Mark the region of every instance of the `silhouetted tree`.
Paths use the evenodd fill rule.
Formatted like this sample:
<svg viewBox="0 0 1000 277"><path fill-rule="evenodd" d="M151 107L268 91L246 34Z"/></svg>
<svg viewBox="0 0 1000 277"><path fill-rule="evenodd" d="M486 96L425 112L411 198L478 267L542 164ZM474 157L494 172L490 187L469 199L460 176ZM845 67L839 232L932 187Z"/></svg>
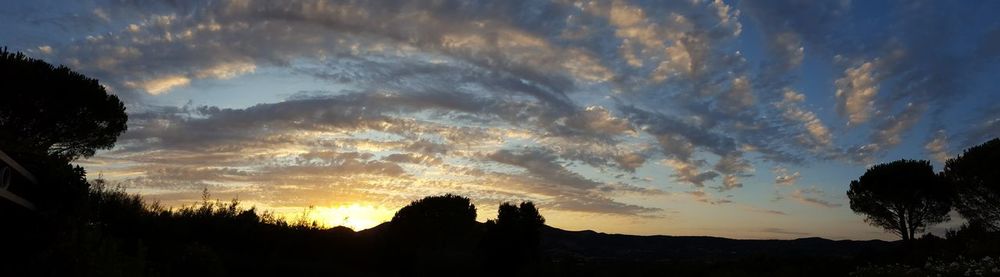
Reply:
<svg viewBox="0 0 1000 277"><path fill-rule="evenodd" d="M955 205L958 212L972 224L980 225L992 230L1000 229L1000 138L996 138L985 143L968 149L961 155L946 162L943 175L954 187L956 191Z"/></svg>
<svg viewBox="0 0 1000 277"><path fill-rule="evenodd" d="M516 274L527 264L536 261L538 254L538 249L541 229L545 221L532 202L522 202L519 206L506 202L499 206L497 219L487 221L487 235L483 243L489 271L500 274Z"/></svg>
<svg viewBox="0 0 1000 277"><path fill-rule="evenodd" d="M112 147L118 136L125 131L127 118L123 104L116 96L108 94L98 81L75 72L63 66L55 67L41 60L30 58L21 53L13 53L4 48L0 52L0 148L35 176L39 184L15 183L9 189L34 204L37 210L22 220L14 221L7 218L0 219L14 235L2 236L19 238L4 252L17 253L13 260L0 254L0 260L9 261L27 266L43 267L54 276L71 275L84 269L97 275L106 275L99 269L87 266L109 256L118 245L101 242L100 232L95 231L98 217L88 214L88 186L83 168L69 163L74 159L93 155L96 150ZM0 210L0 215L10 214L15 211ZM35 253L34 257L22 253Z"/></svg>
<svg viewBox="0 0 1000 277"><path fill-rule="evenodd" d="M442 196L432 196L417 200L402 208L396 213L391 221L394 226L424 226L437 229L444 227L453 227L465 225L470 225L475 223L476 213L475 205L471 203L469 199L458 195L447 194Z"/></svg>
<svg viewBox="0 0 1000 277"><path fill-rule="evenodd" d="M0 51L0 98L0 148L8 152L44 153L65 161L93 155L96 150L111 148L118 136L126 130L127 117L124 106L117 96L108 94L98 81L73 71L64 66L55 67L41 60L30 58L21 53L11 53L5 48Z"/></svg>
<svg viewBox="0 0 1000 277"><path fill-rule="evenodd" d="M21 53L13 53L4 48L0 52L0 119L0 148L36 175L43 186L32 186L19 193L42 208L50 210L62 210L55 213L70 216L64 212L78 212L87 191L83 168L69 164L75 158L92 156L96 150L112 147L118 136L126 130L127 117L123 103L115 96L109 94L97 81L62 66L56 67L41 60L30 58Z"/></svg>
<svg viewBox="0 0 1000 277"><path fill-rule="evenodd" d="M911 240L928 225L942 222L949 219L947 214L951 208L948 190L942 179L934 173L929 161L907 160L899 160L893 162L876 165L870 168L858 179L851 182L847 195L850 200L850 207L856 213L866 215L865 222L885 229L900 236L904 240Z"/></svg>
<svg viewBox="0 0 1000 277"><path fill-rule="evenodd" d="M497 229L506 232L511 233L516 235L519 244L525 248L537 248L540 228L544 225L545 220L539 213L537 209L532 202L522 202L519 207L513 204L504 202L499 206L497 219L494 223Z"/></svg>
<svg viewBox="0 0 1000 277"><path fill-rule="evenodd" d="M474 259L469 254L474 252L474 248L478 240L477 234L476 209L469 199L461 196L448 194L441 196L431 196L415 201L399 210L390 221L384 251L391 268L405 275L440 275L447 271L461 270L460 266L469 266Z"/></svg>

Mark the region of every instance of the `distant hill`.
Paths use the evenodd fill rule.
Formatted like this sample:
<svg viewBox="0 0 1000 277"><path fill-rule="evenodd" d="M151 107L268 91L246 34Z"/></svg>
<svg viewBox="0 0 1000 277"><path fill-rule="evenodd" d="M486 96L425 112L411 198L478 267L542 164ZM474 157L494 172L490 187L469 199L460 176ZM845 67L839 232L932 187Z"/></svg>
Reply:
<svg viewBox="0 0 1000 277"><path fill-rule="evenodd" d="M878 240L863 241L841 240L837 241L815 237L790 240L754 240L736 239L702 236L668 236L662 235L644 236L602 233L588 230L584 231L571 231L545 226L542 231L541 249L549 257L601 260L642 261L644 262L680 260L717 260L738 259L757 256L769 256L777 258L792 257L853 257L870 253L886 252L897 247L898 243Z"/></svg>
<svg viewBox="0 0 1000 277"><path fill-rule="evenodd" d="M878 240L861 241L845 240L832 240L814 237L789 240L769 240L735 239L701 236L669 236L661 235L645 236L602 233L588 230L582 231L569 231L545 225L541 230L540 249L544 262L540 271L549 276L650 276L654 272L670 272L677 276L844 276L859 265L884 262L888 259L897 258L902 246L901 242L890 242ZM357 232L358 237L376 239L388 229L388 222L378 226Z"/></svg>
<svg viewBox="0 0 1000 277"><path fill-rule="evenodd" d="M855 257L889 252L899 247L899 242L890 242L879 240L858 241L852 240L832 240L815 237L786 240L733 239L707 236L679 236L653 235L647 236L603 233L589 230L577 231L569 231L546 225L541 230L541 250L546 256L559 259L569 259L642 262L708 260L732 260L762 256L778 258L799 257L834 258ZM388 227L388 222L356 233L360 236L376 236Z"/></svg>

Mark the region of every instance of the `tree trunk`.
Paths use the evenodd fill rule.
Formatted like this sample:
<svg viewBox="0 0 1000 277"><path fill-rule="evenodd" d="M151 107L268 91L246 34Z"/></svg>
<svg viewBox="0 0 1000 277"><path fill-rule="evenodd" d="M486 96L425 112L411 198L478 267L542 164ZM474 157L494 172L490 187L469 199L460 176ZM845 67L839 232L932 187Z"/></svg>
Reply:
<svg viewBox="0 0 1000 277"><path fill-rule="evenodd" d="M900 213L899 216L899 227L900 235L903 241L908 241L912 238L911 237L906 219L905 213Z"/></svg>

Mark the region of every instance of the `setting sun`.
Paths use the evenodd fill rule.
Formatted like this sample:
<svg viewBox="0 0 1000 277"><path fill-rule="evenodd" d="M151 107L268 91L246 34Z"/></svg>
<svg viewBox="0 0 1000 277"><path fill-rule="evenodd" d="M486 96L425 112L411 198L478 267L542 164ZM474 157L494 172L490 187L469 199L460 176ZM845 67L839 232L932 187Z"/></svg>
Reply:
<svg viewBox="0 0 1000 277"><path fill-rule="evenodd" d="M359 204L351 204L349 205L330 207L314 207L309 213L309 217L312 221L316 221L321 225L329 227L338 226L343 226L358 231L370 228L387 221L391 220L395 212L394 209L385 207Z"/></svg>

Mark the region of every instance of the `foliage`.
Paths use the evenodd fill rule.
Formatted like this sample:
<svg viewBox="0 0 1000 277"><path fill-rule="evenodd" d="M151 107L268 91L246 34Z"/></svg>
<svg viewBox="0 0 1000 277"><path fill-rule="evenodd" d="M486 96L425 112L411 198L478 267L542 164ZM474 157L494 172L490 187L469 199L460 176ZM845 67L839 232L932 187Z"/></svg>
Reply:
<svg viewBox="0 0 1000 277"><path fill-rule="evenodd" d="M885 229L898 235L904 240L915 238L915 234L922 232L926 226L946 221L951 207L949 193L944 183L934 172L928 161L906 160L899 160L893 162L876 165L870 168L858 179L851 182L847 195L850 200L850 207L855 213L864 214L868 223Z"/></svg>
<svg viewBox="0 0 1000 277"><path fill-rule="evenodd" d="M938 249L939 252L945 250L954 253L971 257L994 256L1000 256L1000 231L991 230L984 226L977 224L967 223L956 229L951 229L946 232L945 237L949 243L949 249Z"/></svg>
<svg viewBox="0 0 1000 277"><path fill-rule="evenodd" d="M0 272L0 276L44 275L59 276L75 276L79 275L112 276L247 275L257 275L263 272L298 272L291 266L305 257L328 259L343 259L346 253L335 251L318 254L312 243L329 244L329 240L346 241L351 235L322 229L308 223L289 223L268 213L260 213L253 207L245 208L237 201L209 201L207 197L200 203L175 209L167 209L154 202L150 204L137 195L127 193L122 186L108 186L102 179L94 180L84 203L68 223L60 221L70 215L30 215L17 221L9 237L18 237L20 242L7 250L20 255L10 258L14 260L21 259L19 270L26 272ZM326 271L309 269L300 272L307 275L336 273L332 270Z"/></svg>
<svg viewBox="0 0 1000 277"><path fill-rule="evenodd" d="M391 222L395 227L406 228L412 228L425 227L435 229L453 229L466 227L475 223L476 213L475 205L471 204L468 198L450 194L440 196L436 196L428 197L415 201L399 210L394 216Z"/></svg>
<svg viewBox="0 0 1000 277"><path fill-rule="evenodd" d="M913 266L905 264L896 263L883 265L871 265L860 267L855 271L851 273L851 276L946 276L1000 276L1000 259L989 256L977 259L959 257L953 260L941 260L929 258L923 266Z"/></svg>
<svg viewBox="0 0 1000 277"><path fill-rule="evenodd" d="M508 202L500 204L498 211L498 216L495 222L498 226L510 226L513 228L518 228L528 230L536 230L544 225L545 219L539 213L533 202L521 202L520 207Z"/></svg>
<svg viewBox="0 0 1000 277"><path fill-rule="evenodd" d="M968 149L961 155L946 162L943 174L956 190L955 206L957 211L965 218L972 222L994 230L1000 230L1000 138L996 138L985 143Z"/></svg>
<svg viewBox="0 0 1000 277"><path fill-rule="evenodd" d="M481 237L476 220L476 209L469 199L461 196L448 194L440 196L432 196L414 201L397 212L389 223L380 251L384 255L379 259L386 265L381 268L390 269L396 274L435 275L449 271L468 271L473 269L475 257L469 254L474 252L475 246Z"/></svg>
<svg viewBox="0 0 1000 277"><path fill-rule="evenodd" d="M509 254L523 256L533 255L532 251L536 251L539 243L540 230L544 225L545 219L539 214L537 209L532 202L523 202L518 206L508 202L500 204L498 211L498 216L496 220L487 221L487 228L492 239L492 241L497 242L499 247L514 251L528 251L520 253L514 252Z"/></svg>
<svg viewBox="0 0 1000 277"><path fill-rule="evenodd" d="M539 255L539 249L540 231L544 226L545 221L532 202L522 202L519 206L505 201L499 205L497 219L486 221L487 234L482 246L486 252L484 256L487 260L488 267L499 273L522 275L519 271L524 269L537 259Z"/></svg>
<svg viewBox="0 0 1000 277"><path fill-rule="evenodd" d="M542 226L543 220L532 203L502 204L496 219L483 223L475 223L461 236L445 236L443 241L430 240L426 237L401 235L388 224L358 233L345 228L324 229L300 220L287 221L251 207L242 207L238 201L211 200L207 193L199 203L175 209L169 209L96 179L75 224L58 226L36 221L37 215L16 222L17 228L0 228L0 236L20 238L5 253L27 254L0 259L20 265L16 267L0 267L0 276L197 276L211 274L215 276L250 276L267 275L290 276L437 276L460 275L485 276L644 276L652 272L666 272L681 276L841 276L865 262L880 264L901 263L914 268L927 259L922 255L918 264L899 258L909 253L930 253L936 260L951 261L968 252L957 250L954 255L937 258L943 248L965 247L966 242L979 245L993 245L984 240L998 236L972 229L955 230L947 239L935 239L933 244L913 244L927 249L882 247L901 244L888 242L873 244L855 241L846 253L821 245L840 242L823 241L803 245L802 252L778 252L774 254L731 256L736 249L760 248L759 253L770 253L789 241L762 242L752 245L733 240L730 250L710 252L709 256L691 256L725 246L711 242L719 238L676 238L668 244L644 249L633 244L648 244L658 238L561 231L562 235L555 235L552 228ZM637 260L649 250L678 252L683 259ZM583 247L594 247L606 257L622 257L615 261L576 252ZM552 242L565 234L581 238L554 249ZM468 212L471 203L459 200L460 205L446 205ZM685 245L677 243L690 239L708 241ZM408 239L409 244L389 240L393 236ZM540 234L537 242L524 234ZM412 217L413 222L436 222ZM606 245L594 240L613 240Z"/></svg>
<svg viewBox="0 0 1000 277"><path fill-rule="evenodd" d="M41 60L30 58L21 53L12 53L3 48L0 52L0 93L4 100L0 100L0 149L37 177L38 184L32 184L22 180L11 186L11 191L33 203L40 212L51 217L51 224L64 225L56 228L68 228L84 217L88 186L83 168L69 163L76 158L92 156L97 149L106 149L113 146L118 136L125 131L127 118L124 105L115 95L110 95L96 80L75 72L64 66L56 67Z"/></svg>
<svg viewBox="0 0 1000 277"><path fill-rule="evenodd" d="M10 53L5 48L0 51L0 74L3 78L0 87L4 101L0 101L0 148L9 152L46 153L65 161L92 156L97 149L106 149L113 146L118 136L125 131L127 118L124 105L117 96L108 94L103 86L96 80L75 72L64 66L55 67L41 60L30 58L20 53Z"/></svg>

